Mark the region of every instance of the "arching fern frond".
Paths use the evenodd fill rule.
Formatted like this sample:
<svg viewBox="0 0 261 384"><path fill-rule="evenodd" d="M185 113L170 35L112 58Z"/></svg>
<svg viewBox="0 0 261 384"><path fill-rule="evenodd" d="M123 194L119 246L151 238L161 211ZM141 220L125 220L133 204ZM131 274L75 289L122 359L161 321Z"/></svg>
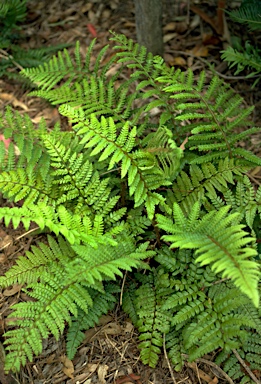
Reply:
<svg viewBox="0 0 261 384"><path fill-rule="evenodd" d="M14 305L14 311L11 315L10 324L20 329L11 329L5 334L6 338L5 343L9 352L6 361L6 369L10 371L12 363L17 371L21 365L25 365L26 359L32 360L34 354L38 355L42 350L42 340L52 334L58 339L65 327L65 323L71 323L71 313L77 318L79 309L87 314L93 305L94 293L97 289L103 291L102 280L115 280L117 276L122 276L122 269L129 270L142 265L141 260L153 256L154 252L147 249L149 243L143 243L138 248L130 237L124 236L118 238L118 244L112 246L107 242L95 249L89 244L71 246L65 245L62 240L59 244L49 237L51 249L49 250L45 245L41 245L41 250L34 248L28 255L28 259L24 257L20 259L12 274L1 278L1 284L5 286L16 281L27 282L24 292L35 300ZM94 308L96 315L90 315L88 323L90 327L97 319L98 314L109 308L107 304L101 309L102 299ZM107 302L113 301L109 292L102 298ZM37 281L32 275L33 269L39 273Z"/></svg>
<svg viewBox="0 0 261 384"><path fill-rule="evenodd" d="M63 206L60 206L56 209L43 203L39 203L35 205L25 206L20 208L16 207L12 208L6 207L0 208L0 219L4 218L5 225L8 226L11 221L15 229L21 222L28 231L31 222L36 223L41 230L47 228L58 236L60 234L64 236L70 244L79 243L83 241L92 244L92 246L97 247L98 242L103 242L103 235L99 235L103 229L103 218L100 216L91 219L87 216L82 217L80 214L73 214ZM109 231L107 236L104 237L112 244L116 244ZM119 224L118 228L120 232L125 228ZM112 234L118 233L113 227ZM98 222L98 229L98 235L96 226Z"/></svg>
<svg viewBox="0 0 261 384"><path fill-rule="evenodd" d="M245 159L251 163L259 165L261 162L259 158L248 151L243 152L236 145L242 138L260 130L257 128L244 129L244 133L238 134L233 131L235 126L248 126L252 123L247 119L254 108L244 108L244 113L240 108L243 99L234 94L222 80L217 77L213 77L210 84L207 89L203 88L204 82L204 71L198 81L194 80L194 76L192 73L187 75L176 73L162 64L162 59L155 58L154 61L156 67L162 69L161 75L156 80L166 85L163 89L166 93L171 93L171 98L176 99L175 108L181 112L174 119L185 122L191 133L188 139L187 148L198 153L189 161L192 163L203 163L225 157L236 158Z"/></svg>
<svg viewBox="0 0 261 384"><path fill-rule="evenodd" d="M45 63L36 68L26 68L20 73L28 78L44 90L49 90L59 83L63 79L67 76L66 85L69 86L74 79L80 80L90 73L90 60L95 40L93 40L88 49L86 55L84 64L81 56L79 43L76 44L74 55L74 58L71 58L69 54L67 49L64 49L63 52L58 52L58 55L53 57L48 63ZM101 58L108 48L106 45L100 53L97 58L98 63L101 59ZM111 64L111 61L108 63Z"/></svg>
<svg viewBox="0 0 261 384"><path fill-rule="evenodd" d="M63 238L59 236L57 241L52 237L48 235L48 246L43 243L39 243L38 247L34 246L31 247L31 251L26 251L26 256L20 256L15 264L12 268L8 270L4 277L2 275L0 278L0 285L5 288L14 284L26 284L36 283L41 275L45 272L47 272L50 265L55 263L59 260L60 256L64 259L68 260L73 257L74 253L71 247Z"/></svg>
<svg viewBox="0 0 261 384"><path fill-rule="evenodd" d="M230 278L237 287L243 292L250 297L254 304L258 307L259 297L257 286L260 275L258 264L251 258L257 254L255 249L246 246L254 240L243 229L245 225L239 224L239 213L233 213L229 214L230 206L223 207L218 211L212 211L208 213L201 219L199 219L200 211L200 203L195 203L188 218L184 216L184 214L178 204L174 203L173 210L174 220L168 219L161 215L157 215L158 224L160 228L172 234L170 235L163 235L163 239L172 243L171 248L180 248L195 249L196 262L198 262L202 265L210 264L212 270L216 273L221 272L223 277Z"/></svg>

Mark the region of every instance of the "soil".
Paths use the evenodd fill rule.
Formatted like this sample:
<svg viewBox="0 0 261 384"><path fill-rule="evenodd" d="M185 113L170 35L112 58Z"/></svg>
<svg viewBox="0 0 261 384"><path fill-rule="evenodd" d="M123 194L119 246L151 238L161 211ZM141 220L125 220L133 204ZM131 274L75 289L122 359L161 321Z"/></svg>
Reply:
<svg viewBox="0 0 261 384"><path fill-rule="evenodd" d="M118 305L113 312L102 318L98 326L87 331L86 336L73 361L67 359L65 353L65 337L57 342L53 337L45 341L43 353L15 374L3 375L3 352L0 347L0 380L2 384L78 384L83 383L88 384L101 383L127 384L208 383L228 382L221 369L212 363L213 356L206 356L194 363L186 363L183 370L178 373L173 371L165 354L162 355L156 369L145 366L140 362L138 344L138 334L128 318ZM188 0L163 0L164 17L163 24L165 51L164 57L169 66L179 67L184 70L190 68L196 73L204 69L209 77L213 76L208 64L213 64L217 73L232 85L235 91L244 97L246 107L254 104L256 108L252 118L256 125L260 125L261 118L260 107L260 88L251 88L254 79L246 79L246 73L236 76L220 58L220 51L226 47L232 35L242 36L242 27L232 23L225 15L225 27L222 23L217 11L217 1ZM26 21L22 26L21 33L23 37L20 46L31 48L68 43L72 45L67 49L73 50L76 40L80 41L81 51L84 54L93 38L98 38L93 53L94 57L109 42L110 36L109 30L124 34L136 41L134 1L130 0L80 0L73 2L66 0L41 1L31 0L28 4L28 13ZM35 124L44 118L51 129L56 122L60 122L65 130L69 127L67 121L60 116L57 109L39 98L28 96L30 89L25 87L17 80L2 78L0 82L0 98L1 110L10 105L22 114L27 113ZM5 227L3 222L0 226L0 256L1 274L5 273L15 262L18 256L24 254L32 244L45 240L45 235L35 235L34 226L26 233L22 226L14 230L11 226ZM1 334L6 331L6 317L11 311L10 307L14 304L28 299L21 290L21 286L17 285L0 292L0 326ZM241 145L260 155L261 135L257 134ZM260 185L261 173L258 167L249 175L256 185ZM244 40L251 39L257 44L256 38L244 28ZM233 8L238 5L239 1L231 1L229 6ZM11 203L1 199L0 205L4 206ZM18 71L19 67L11 70Z"/></svg>

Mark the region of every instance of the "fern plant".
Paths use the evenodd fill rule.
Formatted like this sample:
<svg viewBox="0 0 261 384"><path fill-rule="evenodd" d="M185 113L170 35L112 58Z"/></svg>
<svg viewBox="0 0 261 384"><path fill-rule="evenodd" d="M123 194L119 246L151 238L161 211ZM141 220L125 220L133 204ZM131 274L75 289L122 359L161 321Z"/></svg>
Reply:
<svg viewBox="0 0 261 384"><path fill-rule="evenodd" d="M36 128L27 116L7 109L0 122L2 133L12 140L7 150L0 141L0 190L5 198L20 205L0 208L0 215L6 226L12 223L15 228L21 223L28 230L32 222L48 234L48 242L32 246L0 280L2 288L19 282L32 301L15 304L9 320L10 327L5 334L6 370L16 370L42 351L42 340L52 334L58 339L68 323L67 354L72 359L83 338L83 331L98 322L99 317L113 307L119 288L118 279L124 271L137 270L126 282L123 297L123 306L140 332L141 360L152 367L156 365L164 343L176 370L181 369L186 355L192 360L216 350L221 351L220 361L227 361L231 351L237 349L255 369L260 364L259 351L248 354L251 335L257 335L256 344L260 343L260 313L258 308L260 291L260 259L258 246L260 235L261 189L255 190L247 175L248 169L261 164L260 158L237 145L259 129L252 126L250 118L253 108L242 108L242 99L215 76L208 85L203 71L198 78L192 73L168 68L160 57L154 57L142 47L121 35L112 34L116 52L107 63L103 64L103 57L108 47L103 48L91 67L91 58L94 42L90 46L84 60L78 43L73 54L65 50L41 66L24 70L22 74L39 87L32 94L59 106L60 113L68 118L72 125L71 131L62 131L58 125L50 131L42 121ZM115 86L125 68L131 73L128 79ZM156 106L161 112L157 119L152 113ZM109 75L116 64L122 67Z"/></svg>
<svg viewBox="0 0 261 384"><path fill-rule="evenodd" d="M0 63L0 77L5 76L9 78L15 78L24 79L18 75L17 69L21 70L21 67L31 67L39 65L45 61L49 60L54 53L69 45L67 44L61 44L56 46L44 47L32 49L24 49L17 43L21 38L21 23L26 19L27 11L27 0L0 0L0 30L1 28L0 43L1 56Z"/></svg>
<svg viewBox="0 0 261 384"><path fill-rule="evenodd" d="M252 44L248 41L246 41L244 47L240 44L236 44L238 45L233 47L228 47L225 51L221 51L222 55L221 58L228 62L230 68L236 67L235 76L241 72L245 69L251 70L247 77L247 79L257 75L258 77L252 86L256 85L260 78L258 75L261 73L261 53L259 47ZM256 0L243 0L239 8L228 13L232 20L241 24L246 24L251 31L261 31L261 6L260 1Z"/></svg>

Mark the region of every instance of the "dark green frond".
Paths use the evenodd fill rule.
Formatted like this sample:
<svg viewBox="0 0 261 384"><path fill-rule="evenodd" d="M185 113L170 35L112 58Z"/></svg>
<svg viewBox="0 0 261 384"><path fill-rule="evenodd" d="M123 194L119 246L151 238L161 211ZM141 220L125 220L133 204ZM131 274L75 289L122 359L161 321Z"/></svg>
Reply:
<svg viewBox="0 0 261 384"><path fill-rule="evenodd" d="M229 15L232 20L242 24L247 24L251 30L261 30L261 6L259 0L244 0L239 8L229 12Z"/></svg>
<svg viewBox="0 0 261 384"><path fill-rule="evenodd" d="M113 295L117 291L114 286L107 285L104 293L98 292L100 291L89 290L93 303L91 310L87 313L79 308L77 317L73 317L71 323L67 332L67 340L66 347L67 355L69 359L73 359L77 351L77 349L85 338L85 333L83 332L95 326L99 321L101 315L106 314L109 310L113 308L115 302L115 298Z"/></svg>

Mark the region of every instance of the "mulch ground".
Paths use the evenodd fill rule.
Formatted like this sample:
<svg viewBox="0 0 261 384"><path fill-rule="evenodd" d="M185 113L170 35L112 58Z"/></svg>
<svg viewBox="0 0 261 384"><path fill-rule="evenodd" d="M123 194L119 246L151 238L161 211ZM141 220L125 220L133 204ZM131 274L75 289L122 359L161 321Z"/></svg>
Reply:
<svg viewBox="0 0 261 384"><path fill-rule="evenodd" d="M72 362L67 359L65 353L65 338L57 342L53 337L45 341L43 353L25 366L18 374L3 375L2 352L0 347L0 383L5 384L81 384L107 383L122 384L156 384L179 383L190 384L207 382L213 384L227 382L222 373L221 369L210 364L213 356L208 356L192 364L187 363L181 373L174 373L164 353L156 369L152 369L142 364L139 359L138 334L118 305L112 313L103 317L97 327L86 332L86 337ZM196 73L204 69L210 78L213 74L207 63L213 64L217 73L232 85L233 89L244 97L246 106L256 105L252 118L256 125L261 125L260 88L252 89L253 80L245 78L245 74L235 77L226 64L220 60L220 51L225 48L232 34L238 34L242 37L242 27L232 24L226 17L224 26L217 11L217 0L210 1L196 0L163 0L164 17L163 24L165 51L164 57L168 65L178 67L184 70L190 68ZM94 59L102 47L109 43L110 35L109 30L124 34L136 41L135 28L135 8L132 0L84 0L72 2L67 0L42 1L30 0L28 4L28 15L21 32L24 38L21 42L22 47L33 48L68 43L73 45L68 49L73 51L75 42L79 39L83 56L92 40L95 36L97 40L93 53ZM3 110L8 104L22 113L27 113L35 124L44 117L50 128L58 121L66 128L67 121L61 118L56 108L37 98L28 96L30 90L22 87L21 83L3 78L0 81L0 106ZM15 262L16 258L40 240L44 241L44 235L34 235L33 229L26 233L22 227L15 230L0 223L0 258L1 274L5 273ZM3 334L6 330L6 318L13 304L27 299L18 285L0 292L0 329ZM248 142L241 145L260 154L261 142L261 135L254 135ZM260 185L261 173L258 166L250 175L255 185ZM255 37L244 29L244 40L251 39L256 44ZM229 1L229 7L236 7L239 1ZM0 205L4 206L8 203L0 197Z"/></svg>

